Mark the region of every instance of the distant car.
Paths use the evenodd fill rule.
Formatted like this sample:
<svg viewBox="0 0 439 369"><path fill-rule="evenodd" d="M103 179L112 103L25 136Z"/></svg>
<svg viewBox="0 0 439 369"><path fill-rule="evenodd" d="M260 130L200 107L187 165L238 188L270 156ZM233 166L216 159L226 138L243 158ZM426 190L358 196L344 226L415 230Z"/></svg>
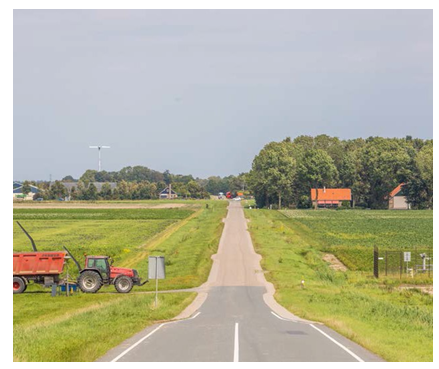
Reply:
<svg viewBox="0 0 439 369"><path fill-rule="evenodd" d="M45 199L41 198L37 198L36 201L42 201Z"/></svg>

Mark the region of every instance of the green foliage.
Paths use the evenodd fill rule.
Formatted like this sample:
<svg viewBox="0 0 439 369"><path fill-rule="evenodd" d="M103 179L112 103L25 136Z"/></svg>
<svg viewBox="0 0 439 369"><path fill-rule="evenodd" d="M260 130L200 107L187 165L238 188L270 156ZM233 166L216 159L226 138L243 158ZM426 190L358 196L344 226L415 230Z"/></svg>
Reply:
<svg viewBox="0 0 439 369"><path fill-rule="evenodd" d="M257 194L256 199L258 206L268 205L272 199L276 199L280 209L283 197L291 196L292 187L296 176L296 162L292 154L292 145L290 141L286 140L279 143L273 142L267 144L255 158L252 165L252 169L248 176L249 185L255 194Z"/></svg>
<svg viewBox="0 0 439 369"><path fill-rule="evenodd" d="M433 150L432 140L413 139L409 137L404 139L373 137L366 139L343 140L325 135L312 136L299 136L292 141L288 138L280 142L272 142L264 147L254 159L252 170L249 175L249 183L259 207L275 203L277 198L270 186L278 187L282 183L278 177L279 168L288 168L288 159L293 159L297 171L284 170L287 174L291 172L294 182L281 190L284 194L282 201L285 206L304 207L303 196L310 197L310 189L317 187L338 187L351 189L354 203L362 207L380 209L388 207L388 194L401 183L406 183L407 195L414 209L432 208L433 200L432 172ZM286 154L275 149L285 145L288 149Z"/></svg>
<svg viewBox="0 0 439 369"><path fill-rule="evenodd" d="M30 183L29 181L24 181L21 189L23 194L27 194L31 192L31 188Z"/></svg>

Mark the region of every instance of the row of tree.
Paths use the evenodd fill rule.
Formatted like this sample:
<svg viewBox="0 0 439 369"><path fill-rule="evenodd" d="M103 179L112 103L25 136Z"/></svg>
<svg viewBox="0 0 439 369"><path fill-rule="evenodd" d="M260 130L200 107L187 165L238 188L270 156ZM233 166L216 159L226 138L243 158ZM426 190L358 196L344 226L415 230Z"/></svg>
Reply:
<svg viewBox="0 0 439 369"><path fill-rule="evenodd" d="M260 207L275 203L277 206L310 207L310 188L334 187L351 188L354 205L370 208L386 208L388 204L388 195L399 183L405 183L403 190L413 208L424 209L433 207L433 140L414 139L408 135L405 139L373 137L366 139L343 140L325 135L313 136L300 136L292 140L288 138L280 142L272 142L266 145L254 159L251 170L245 178Z"/></svg>
<svg viewBox="0 0 439 369"><path fill-rule="evenodd" d="M164 182L152 183L148 181L130 182L123 180L117 183L114 189L111 184L107 182L102 183L99 190L93 182L79 180L67 188L61 181L56 181L52 183L39 183L39 188L40 192L34 195L34 199L38 198L42 198L46 200L65 198L72 200L128 200L159 199L159 193L167 186ZM196 181L190 181L187 183L176 183L172 185L172 189L182 198L203 199L210 197L209 193Z"/></svg>

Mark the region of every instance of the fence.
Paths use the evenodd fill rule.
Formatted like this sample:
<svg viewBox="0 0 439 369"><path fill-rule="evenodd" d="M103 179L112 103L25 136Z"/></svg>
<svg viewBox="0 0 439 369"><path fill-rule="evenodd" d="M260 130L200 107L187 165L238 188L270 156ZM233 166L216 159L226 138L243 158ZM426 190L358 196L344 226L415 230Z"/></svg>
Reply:
<svg viewBox="0 0 439 369"><path fill-rule="evenodd" d="M380 251L378 247L374 247L374 275L377 279L381 276L399 276L399 278L406 277L414 277L420 275L430 278L433 277L433 250L417 249L403 250L399 251L393 250L382 250Z"/></svg>

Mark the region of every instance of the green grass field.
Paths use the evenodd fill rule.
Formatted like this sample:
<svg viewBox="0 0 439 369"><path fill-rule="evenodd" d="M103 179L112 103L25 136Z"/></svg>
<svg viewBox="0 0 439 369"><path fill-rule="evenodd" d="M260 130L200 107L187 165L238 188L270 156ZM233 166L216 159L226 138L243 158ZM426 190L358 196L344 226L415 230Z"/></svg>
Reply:
<svg viewBox="0 0 439 369"><path fill-rule="evenodd" d="M321 250L333 253L347 266L352 270L371 271L373 266L373 256L372 249L375 245L381 250L396 250L433 249L433 211L367 211L359 210L337 211L291 210L280 211L290 220L284 222L291 225L305 239L312 245Z"/></svg>
<svg viewBox="0 0 439 369"><path fill-rule="evenodd" d="M108 255L113 257L115 266L138 268L141 277L147 277L147 259L149 255L163 255L166 259L167 279L159 283L160 289L178 289L198 286L206 280L211 266L211 254L216 252L223 225L221 219L225 217L227 202L211 201L201 201L191 203L190 208L162 209L14 209L14 220L18 220L25 227L35 240L39 250L61 250L63 245L67 246L83 265L83 253ZM89 295L78 293L70 297L60 296L52 298L48 290L38 286L30 286L23 295L14 295L14 359L18 361L87 361L94 360L128 337L158 320L170 319L184 309L194 297L195 293L160 294L160 306L156 311L151 304L153 296L140 292L154 289L155 283L147 284L140 288L136 286L129 295L116 294L113 286L104 287L97 294ZM29 241L14 221L14 251L31 251L31 246ZM78 274L72 262L68 269L72 278Z"/></svg>
<svg viewBox="0 0 439 369"><path fill-rule="evenodd" d="M156 322L173 318L193 300L195 293L177 293L160 295L158 308L154 309L154 294L99 294L93 295L79 294L69 297L59 296L52 298L44 293L34 293L14 296L14 361L57 361L61 362L76 361L93 361L102 356L110 349L144 328Z"/></svg>
<svg viewBox="0 0 439 369"><path fill-rule="evenodd" d="M340 237L341 244L337 244L337 232L346 235L352 234L352 247L371 248L376 237L375 233L380 233L380 240L389 247L400 247L400 242L393 243L395 227L377 225L386 216L397 218L399 233L408 233L407 237L400 235L399 240L416 241L415 228L410 223L422 224L419 229L421 242L428 243L432 234L432 212L413 212L414 219L409 218L412 212L399 213L387 211L364 211L364 219L361 212L351 211L291 211L288 218L280 212L272 210L244 210L250 220L249 229L257 252L262 255L262 267L267 271L266 278L275 285L277 301L291 311L301 317L322 322L389 361L431 361L433 357L433 298L417 289L405 290L398 289L399 280L375 280L370 273L352 271L342 272L333 270L322 260L323 252L329 246L333 251L338 247L348 248L350 244L349 237ZM305 280L305 288L301 288L301 279Z"/></svg>

